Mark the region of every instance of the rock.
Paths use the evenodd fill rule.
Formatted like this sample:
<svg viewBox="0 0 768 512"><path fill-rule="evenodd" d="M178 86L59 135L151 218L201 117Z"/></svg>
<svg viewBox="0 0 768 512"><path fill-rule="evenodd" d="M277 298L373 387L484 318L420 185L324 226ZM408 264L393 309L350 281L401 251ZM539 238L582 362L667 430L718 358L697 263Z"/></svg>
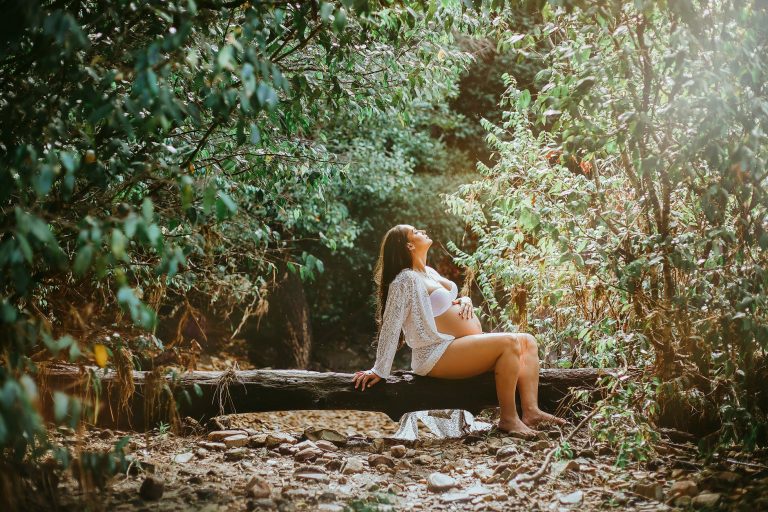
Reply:
<svg viewBox="0 0 768 512"><path fill-rule="evenodd" d="M347 437L334 430L328 429L323 429L309 428L304 431L304 436L311 441L315 441L323 440L331 442L338 445L345 445L348 441Z"/></svg>
<svg viewBox="0 0 768 512"><path fill-rule="evenodd" d="M298 451L294 445L289 443L283 443L277 447L277 450L280 454L292 456L296 454Z"/></svg>
<svg viewBox="0 0 768 512"><path fill-rule="evenodd" d="M702 493L696 496L692 500L692 505L697 508L701 507L702 508L706 507L708 508L716 506L719 503L721 495L717 493L702 492Z"/></svg>
<svg viewBox="0 0 768 512"><path fill-rule="evenodd" d="M355 457L351 457L344 462L341 468L342 474L347 475L361 473L365 470L362 459Z"/></svg>
<svg viewBox="0 0 768 512"><path fill-rule="evenodd" d="M246 506L247 510L266 509L270 510L274 510L278 508L278 504L275 500L267 498L255 500L249 500Z"/></svg>
<svg viewBox="0 0 768 512"><path fill-rule="evenodd" d="M558 500L561 504L570 505L575 505L581 503L583 499L583 492L579 490L566 495L560 494L557 495Z"/></svg>
<svg viewBox="0 0 768 512"><path fill-rule="evenodd" d="M219 493L217 489L209 486L210 487L204 487L196 489L195 493L199 500L212 500L218 497Z"/></svg>
<svg viewBox="0 0 768 512"><path fill-rule="evenodd" d="M574 460L569 460L565 461L561 461L557 462L552 465L552 475L556 477L564 473L573 472L578 472L580 468L580 464Z"/></svg>
<svg viewBox="0 0 768 512"><path fill-rule="evenodd" d="M491 490L481 485L476 484L466 490L467 494L474 496L481 496L491 494Z"/></svg>
<svg viewBox="0 0 768 512"><path fill-rule="evenodd" d="M318 448L324 451L336 451L339 449L336 445L329 441L322 439L320 439L315 443L317 447Z"/></svg>
<svg viewBox="0 0 768 512"><path fill-rule="evenodd" d="M429 491L437 493L444 492L452 488L457 486L457 482L451 477L442 473L434 472L429 475L427 479L427 487Z"/></svg>
<svg viewBox="0 0 768 512"><path fill-rule="evenodd" d="M477 478L484 483L494 475L494 471L489 468L485 466L476 467L473 471L473 476Z"/></svg>
<svg viewBox="0 0 768 512"><path fill-rule="evenodd" d="M269 498L271 494L271 489L267 481L259 476L253 476L246 485L246 493L250 498L259 499Z"/></svg>
<svg viewBox="0 0 768 512"><path fill-rule="evenodd" d="M247 435L241 433L223 438L222 441L228 448L242 447L247 445L249 443L249 439Z"/></svg>
<svg viewBox="0 0 768 512"><path fill-rule="evenodd" d="M503 461L512 457L518 454L518 448L514 445L509 445L501 448L496 452L496 457L497 461Z"/></svg>
<svg viewBox="0 0 768 512"><path fill-rule="evenodd" d="M414 461L416 464L425 465L429 465L433 463L434 462L434 458L430 455L422 454L415 458Z"/></svg>
<svg viewBox="0 0 768 512"><path fill-rule="evenodd" d="M550 447L550 443L548 441L544 440L540 440L529 447L533 451L540 451L548 449Z"/></svg>
<svg viewBox="0 0 768 512"><path fill-rule="evenodd" d="M671 478L676 480L685 474L685 470L683 469L678 468L673 470L671 474Z"/></svg>
<svg viewBox="0 0 768 512"><path fill-rule="evenodd" d="M294 445L298 451L301 451L307 448L311 448L316 449L317 445L313 442L309 440L305 440Z"/></svg>
<svg viewBox="0 0 768 512"><path fill-rule="evenodd" d="M673 504L677 507L684 508L688 508L692 503L692 498L691 496L683 495L684 496L679 496L675 498L674 497Z"/></svg>
<svg viewBox="0 0 768 512"><path fill-rule="evenodd" d="M461 491L456 491L454 492L449 492L445 493L440 497L440 501L445 502L464 502L469 501L473 498L468 493Z"/></svg>
<svg viewBox="0 0 768 512"><path fill-rule="evenodd" d="M173 461L176 463L182 464L186 464L188 462L193 458L194 454L191 452L186 452L184 453L178 454L174 456Z"/></svg>
<svg viewBox="0 0 768 512"><path fill-rule="evenodd" d="M407 448L403 445L395 445L390 448L390 452L391 456L397 458L404 458L407 452Z"/></svg>
<svg viewBox="0 0 768 512"><path fill-rule="evenodd" d="M329 503L323 503L318 505L316 510L320 512L344 512L345 508L342 505Z"/></svg>
<svg viewBox="0 0 768 512"><path fill-rule="evenodd" d="M210 432L207 436L208 441L215 442L222 442L225 438L230 437L236 435L245 435L245 432L241 430L222 430L220 431L216 431Z"/></svg>
<svg viewBox="0 0 768 512"><path fill-rule="evenodd" d="M625 505L629 500L629 498L626 493L625 493L621 491L616 491L613 495L613 499L615 500L618 505Z"/></svg>
<svg viewBox="0 0 768 512"><path fill-rule="evenodd" d="M224 443L216 442L207 442L203 441L197 444L201 447L209 450L218 451L222 451L227 449L227 447Z"/></svg>
<svg viewBox="0 0 768 512"><path fill-rule="evenodd" d="M265 440L265 446L268 448L274 448L279 446L282 444L290 444L292 445L297 443L296 438L286 433L277 432L275 433L268 434Z"/></svg>
<svg viewBox="0 0 768 512"><path fill-rule="evenodd" d="M319 466L302 466L294 471L294 477L301 480L309 481L313 481L321 483L328 483L330 479L323 468Z"/></svg>
<svg viewBox="0 0 768 512"><path fill-rule="evenodd" d="M300 462L304 462L313 461L324 453L316 447L308 447L298 452L294 456L295 460Z"/></svg>
<svg viewBox="0 0 768 512"><path fill-rule="evenodd" d="M738 483L741 478L739 474L733 472L727 471L722 471L713 475L712 479L713 478L720 487L729 487L734 485Z"/></svg>
<svg viewBox="0 0 768 512"><path fill-rule="evenodd" d="M646 498L655 500L662 501L663 497L663 490L661 484L651 481L643 481L641 482L635 482L632 488L633 492Z"/></svg>
<svg viewBox="0 0 768 512"><path fill-rule="evenodd" d="M332 471L336 471L341 470L342 467L344 463L343 460L339 459L332 459L324 463L325 468Z"/></svg>
<svg viewBox="0 0 768 512"><path fill-rule="evenodd" d="M395 467L395 462L393 458L387 455L383 454L371 454L368 458L368 462L371 467L375 467L381 464L383 464L391 468Z"/></svg>
<svg viewBox="0 0 768 512"><path fill-rule="evenodd" d="M238 461L244 459L250 455L248 449L241 447L237 448L234 448L226 452L224 456L226 460L231 461Z"/></svg>
<svg viewBox="0 0 768 512"><path fill-rule="evenodd" d="M249 446L253 448L259 448L265 446L268 435L266 434L259 434L249 437Z"/></svg>
<svg viewBox="0 0 768 512"><path fill-rule="evenodd" d="M688 496L692 497L698 495L699 491L697 484L693 481L689 480L682 480L673 483L668 493L668 499L680 496Z"/></svg>
<svg viewBox="0 0 768 512"><path fill-rule="evenodd" d="M163 481L151 476L145 478L140 488L139 493L142 499L154 501L158 500L162 497L164 490L164 485Z"/></svg>
<svg viewBox="0 0 768 512"><path fill-rule="evenodd" d="M195 452L195 456L198 458L202 459L206 457L209 453L210 452L206 449L201 447L202 448L198 448Z"/></svg>

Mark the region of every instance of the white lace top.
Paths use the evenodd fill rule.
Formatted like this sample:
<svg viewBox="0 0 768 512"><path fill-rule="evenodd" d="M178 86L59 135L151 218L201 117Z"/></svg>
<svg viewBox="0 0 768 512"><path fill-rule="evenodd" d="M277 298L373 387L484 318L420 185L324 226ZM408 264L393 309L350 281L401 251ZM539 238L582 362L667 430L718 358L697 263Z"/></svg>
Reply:
<svg viewBox="0 0 768 512"><path fill-rule="evenodd" d="M379 376L383 378L389 377L402 330L407 345L412 348L411 368L417 375L427 375L453 340L454 336L437 332L428 292L424 283L413 269L406 268L397 275L390 285L381 328L379 335L376 361L372 370ZM435 276L440 274L430 267L426 267L428 274Z"/></svg>

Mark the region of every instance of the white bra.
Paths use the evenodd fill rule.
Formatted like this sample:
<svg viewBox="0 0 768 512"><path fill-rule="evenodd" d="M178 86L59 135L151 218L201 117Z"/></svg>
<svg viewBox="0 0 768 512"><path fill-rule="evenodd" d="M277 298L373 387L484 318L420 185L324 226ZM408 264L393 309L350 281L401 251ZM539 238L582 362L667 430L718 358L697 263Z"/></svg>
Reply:
<svg viewBox="0 0 768 512"><path fill-rule="evenodd" d="M441 285L436 289L430 293L429 297L431 304L433 317L439 316L449 309L454 299L456 299L458 292L457 285L451 281L451 291L447 290Z"/></svg>

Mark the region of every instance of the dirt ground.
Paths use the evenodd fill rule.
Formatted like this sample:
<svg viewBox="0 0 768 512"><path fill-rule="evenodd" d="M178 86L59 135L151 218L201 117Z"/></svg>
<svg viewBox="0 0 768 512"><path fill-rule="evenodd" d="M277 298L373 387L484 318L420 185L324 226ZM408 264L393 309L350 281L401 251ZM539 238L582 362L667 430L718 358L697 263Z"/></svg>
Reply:
<svg viewBox="0 0 768 512"><path fill-rule="evenodd" d="M657 459L623 468L615 467L615 453L591 441L584 431L571 440L573 459L555 458L538 481L518 483L522 475L535 473L564 433L554 429L533 442L494 434L475 435L455 440L438 439L424 430L416 441L404 442L390 440L398 425L383 414L351 411L298 411L235 415L220 419L227 432L202 431L184 436L155 431L144 435L92 429L81 440L85 449L109 449L121 436L130 435L129 449L133 462L127 473L113 478L105 491L86 496L70 476L60 484L62 510L82 510L86 505L95 510L130 511L316 510L321 511L426 510L541 510L552 511L613 509L622 510L768 510L768 469L765 455L729 452L706 464L697 458L693 445L660 442Z"/></svg>

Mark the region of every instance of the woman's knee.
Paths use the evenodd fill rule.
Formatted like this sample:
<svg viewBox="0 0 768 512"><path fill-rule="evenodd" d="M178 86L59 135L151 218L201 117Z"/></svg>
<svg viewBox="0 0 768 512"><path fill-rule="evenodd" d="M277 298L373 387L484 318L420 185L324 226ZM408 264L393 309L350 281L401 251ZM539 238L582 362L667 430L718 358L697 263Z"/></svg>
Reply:
<svg viewBox="0 0 768 512"><path fill-rule="evenodd" d="M520 355L522 350L522 346L520 338L515 334L505 334L502 339L503 352L518 356Z"/></svg>
<svg viewBox="0 0 768 512"><path fill-rule="evenodd" d="M518 335L521 342L521 349L523 352L536 351L538 354L538 345L536 339L533 335L526 333L521 333Z"/></svg>

